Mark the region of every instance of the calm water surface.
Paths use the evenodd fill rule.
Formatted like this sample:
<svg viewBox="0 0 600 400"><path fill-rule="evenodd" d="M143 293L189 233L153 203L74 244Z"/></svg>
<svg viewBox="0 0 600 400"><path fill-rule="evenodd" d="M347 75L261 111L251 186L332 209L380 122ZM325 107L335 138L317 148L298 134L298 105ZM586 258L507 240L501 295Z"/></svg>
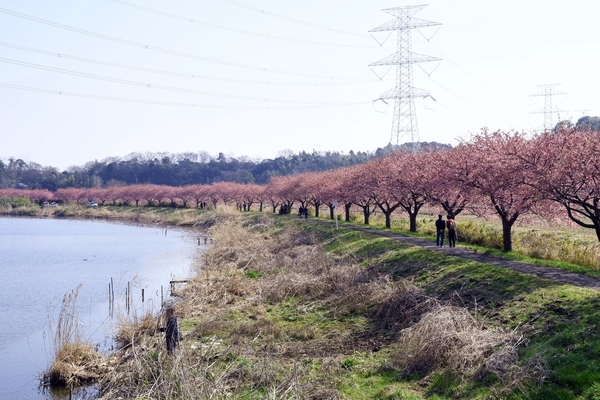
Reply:
<svg viewBox="0 0 600 400"><path fill-rule="evenodd" d="M164 298L168 300L169 279L188 277L197 249L196 243L190 232L179 230L169 230L103 222L44 219L0 218L0 275L2 282L0 289L0 399L57 399L63 396L40 392L38 376L48 367L52 352L49 320L56 320L63 296L81 286L77 303L83 336L103 348L110 346L109 336L118 315L124 313L123 300L124 289L130 281L135 313L160 309L161 285L164 290ZM108 313L108 285L112 278L114 282L117 307L114 320ZM141 288L145 288L145 302L141 302Z"/></svg>

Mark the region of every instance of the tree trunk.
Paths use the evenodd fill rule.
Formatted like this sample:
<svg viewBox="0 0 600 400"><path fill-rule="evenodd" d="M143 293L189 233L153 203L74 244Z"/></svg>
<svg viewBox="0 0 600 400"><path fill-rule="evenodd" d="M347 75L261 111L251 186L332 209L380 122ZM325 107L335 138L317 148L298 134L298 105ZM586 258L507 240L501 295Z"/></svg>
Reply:
<svg viewBox="0 0 600 400"><path fill-rule="evenodd" d="M294 203L294 201L286 201L284 203L286 207L286 213L287 215L291 215L292 213L292 207ZM301 205L304 206L303 204L301 201Z"/></svg>
<svg viewBox="0 0 600 400"><path fill-rule="evenodd" d="M388 202L383 202L385 203L378 203L377 205L385 216L385 224L386 228L391 228L391 215L400 204L398 203L395 204L390 206ZM385 209L384 207L385 204Z"/></svg>
<svg viewBox="0 0 600 400"><path fill-rule="evenodd" d="M510 221L504 217L501 217L502 221L503 235L503 250L506 251L512 251L512 237L511 232L512 224L513 226L515 220Z"/></svg>
<svg viewBox="0 0 600 400"><path fill-rule="evenodd" d="M382 210L385 216L385 224L386 228L391 228L391 215L392 211L387 212Z"/></svg>
<svg viewBox="0 0 600 400"><path fill-rule="evenodd" d="M463 210L463 207L453 208L448 201L446 201L441 203L442 207L443 207L447 214L451 219L455 219L456 215L460 214Z"/></svg>
<svg viewBox="0 0 600 400"><path fill-rule="evenodd" d="M364 223L365 225L369 225L370 209L370 207L368 206L361 206L363 210L364 219Z"/></svg>
<svg viewBox="0 0 600 400"><path fill-rule="evenodd" d="M410 228L410 232L417 232L417 213L409 213Z"/></svg>
<svg viewBox="0 0 600 400"><path fill-rule="evenodd" d="M334 216L335 210L335 206L331 205L333 204L328 204L328 205L330 212L330 218L331 220L335 219L335 214Z"/></svg>
<svg viewBox="0 0 600 400"><path fill-rule="evenodd" d="M262 213L263 211L263 203L262 201L258 204L260 204L259 211L260 212Z"/></svg>
<svg viewBox="0 0 600 400"><path fill-rule="evenodd" d="M345 210L345 220L346 222L350 222L350 212L352 204L353 203L346 203L344 204Z"/></svg>

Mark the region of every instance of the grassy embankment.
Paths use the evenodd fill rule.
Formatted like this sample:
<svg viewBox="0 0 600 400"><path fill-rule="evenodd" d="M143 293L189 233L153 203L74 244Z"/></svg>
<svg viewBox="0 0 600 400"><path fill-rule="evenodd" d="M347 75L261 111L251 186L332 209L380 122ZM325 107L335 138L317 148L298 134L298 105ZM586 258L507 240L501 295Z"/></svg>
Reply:
<svg viewBox="0 0 600 400"><path fill-rule="evenodd" d="M294 218L234 214L204 215L204 222L217 222L209 231L215 245L203 255L197 267L197 276L182 292L182 299L175 306L184 340L173 358L166 355L163 336L156 331L157 320L149 314L123 326L116 335L121 347L110 363L115 366L102 379L103 398L248 398L380 399L467 398L596 399L600 393L600 339L596 334L600 327L599 293L449 256L360 232L301 222Z"/></svg>
<svg viewBox="0 0 600 400"><path fill-rule="evenodd" d="M100 219L108 220L130 222L150 225L175 226L192 226L202 219L202 215L207 211L190 208L152 207L103 206L95 208L89 208L84 205L69 204L65 206L49 207L42 208L36 204L19 205L14 207L7 205L3 207L0 201L0 214L8 216L26 217L57 218Z"/></svg>

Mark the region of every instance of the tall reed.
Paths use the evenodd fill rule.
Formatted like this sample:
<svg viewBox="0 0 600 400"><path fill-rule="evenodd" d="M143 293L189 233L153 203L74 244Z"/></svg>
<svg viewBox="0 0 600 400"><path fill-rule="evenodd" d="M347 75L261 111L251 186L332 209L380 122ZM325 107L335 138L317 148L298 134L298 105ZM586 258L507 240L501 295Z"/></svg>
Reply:
<svg viewBox="0 0 600 400"><path fill-rule="evenodd" d="M99 353L92 344L83 340L80 325L79 314L77 306L77 300L81 285L72 292L64 295L56 322L49 321L50 333L53 352L53 360L48 370L43 374L42 383L48 386L67 386L72 388L78 386L96 382L106 370L107 365L105 357Z"/></svg>

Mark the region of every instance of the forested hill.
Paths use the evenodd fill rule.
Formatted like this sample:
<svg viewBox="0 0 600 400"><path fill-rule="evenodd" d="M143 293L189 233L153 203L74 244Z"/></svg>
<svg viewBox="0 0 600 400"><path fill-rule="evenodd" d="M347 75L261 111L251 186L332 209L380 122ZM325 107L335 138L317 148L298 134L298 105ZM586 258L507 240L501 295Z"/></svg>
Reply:
<svg viewBox="0 0 600 400"><path fill-rule="evenodd" d="M183 186L193 184L204 184L222 181L265 184L273 176L294 174L312 171L316 172L363 163L373 158L383 156L395 149L412 149L412 142L398 146L389 145L375 151L342 153L334 151L309 153L304 151L297 153L285 150L279 157L272 159L254 160L244 156L240 157L228 156L223 153L213 156L203 151L177 154L161 153L134 153L122 158L113 157L100 161L91 161L82 166L73 166L62 172L53 167L44 167L36 163L12 158L0 160L0 188L47 189L53 191L59 188L72 187L104 187L114 185L125 185L146 183L173 186ZM426 151L452 147L446 144L421 142L421 150Z"/></svg>

